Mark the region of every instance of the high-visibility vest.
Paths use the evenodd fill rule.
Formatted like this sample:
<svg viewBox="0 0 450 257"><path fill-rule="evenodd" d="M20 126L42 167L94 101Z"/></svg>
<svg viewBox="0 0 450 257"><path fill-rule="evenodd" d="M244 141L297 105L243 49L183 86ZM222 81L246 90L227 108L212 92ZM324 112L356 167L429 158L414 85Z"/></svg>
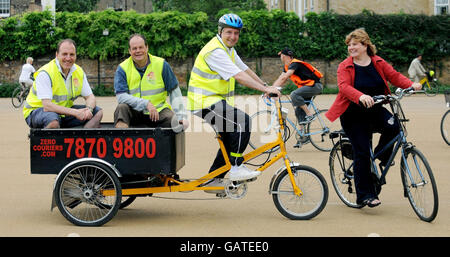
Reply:
<svg viewBox="0 0 450 257"><path fill-rule="evenodd" d="M190 77L187 98L187 106L188 110L198 110L206 108L220 101L225 100L229 105L234 106L234 101L235 79L232 77L227 81L222 78L218 73L210 69L205 60L206 57L214 50L219 48L223 49L228 53L225 47L216 36L209 41L202 49L195 60L194 66L191 72ZM234 51L231 52L233 53L229 56L233 63L235 63Z"/></svg>
<svg viewBox="0 0 450 257"><path fill-rule="evenodd" d="M73 106L73 102L77 97L81 96L81 93L83 85L83 81L85 74L81 67L75 64L76 69L72 72L71 79L71 88L70 93L66 87L66 83L61 73L56 64L55 59L41 67L34 75L35 79L40 72L46 72L49 76L51 81L52 93L52 102L60 106L70 108ZM43 107L42 100L37 97L36 80L32 86L24 104L23 112L24 118L28 117L32 111L38 108Z"/></svg>
<svg viewBox="0 0 450 257"><path fill-rule="evenodd" d="M128 89L128 93L132 96L148 100L154 105L158 112L165 108L171 109L170 104L166 102L167 94L162 76L162 72L164 63L164 59L156 56L149 55L150 64L147 67L142 78L141 76L135 67L131 56L120 64L120 66L126 74ZM148 115L148 109L143 112Z"/></svg>
<svg viewBox="0 0 450 257"><path fill-rule="evenodd" d="M300 63L304 65L306 67L319 79L323 77L322 73L310 64L306 62L304 62L294 58L289 64L284 66L285 73L288 69L289 65L293 63L294 62ZM298 88L299 88L306 85L307 86L312 86L315 84L315 80L310 79L304 80L303 80L298 76L294 74L293 73L290 77L290 78Z"/></svg>

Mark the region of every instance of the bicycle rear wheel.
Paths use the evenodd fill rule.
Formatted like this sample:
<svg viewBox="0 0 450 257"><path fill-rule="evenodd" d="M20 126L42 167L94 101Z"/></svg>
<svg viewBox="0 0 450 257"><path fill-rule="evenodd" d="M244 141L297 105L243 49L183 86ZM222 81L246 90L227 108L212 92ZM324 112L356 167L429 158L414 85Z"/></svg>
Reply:
<svg viewBox="0 0 450 257"><path fill-rule="evenodd" d="M350 207L355 208L361 208L362 206L356 203L356 191L354 178L353 165L353 153L351 143L347 139L342 139L337 142L334 146L330 153L329 160L330 175L333 186L338 196L344 204Z"/></svg>
<svg viewBox="0 0 450 257"><path fill-rule="evenodd" d="M291 169L293 173L296 185L299 187L303 194L301 196L297 196L294 192L287 168L285 168L275 180L272 189L273 200L276 207L283 216L293 220L305 220L310 219L318 215L324 208L328 199L328 187L324 178L320 173L320 172L311 167L301 165L297 166L292 166Z"/></svg>
<svg viewBox="0 0 450 257"><path fill-rule="evenodd" d="M278 127L279 127L278 117L273 115L270 110L262 110L264 111L259 111L251 116L251 120L252 128L249 144L254 150L268 143L275 141L277 138ZM286 142L288 138L288 129L285 124L282 134L283 141ZM279 149L279 146L273 148L266 151L265 153L270 153L275 151Z"/></svg>
<svg viewBox="0 0 450 257"><path fill-rule="evenodd" d="M430 167L424 155L415 147L410 148L405 150L405 158L401 163L401 175L405 197L408 197L410 203L413 209L420 219L424 221L430 222L434 220L438 211L438 195L436 183Z"/></svg>
<svg viewBox="0 0 450 257"><path fill-rule="evenodd" d="M18 87L13 91L11 99L12 103L12 104L15 108L19 108L23 103L24 99L21 94L22 94L22 88L20 87Z"/></svg>
<svg viewBox="0 0 450 257"><path fill-rule="evenodd" d="M78 163L64 170L58 177L55 183L55 189L54 191L56 204L64 217L75 225L82 226L100 226L106 223L114 217L118 210L121 204L121 184L115 173L109 168L103 164L91 161ZM103 196L102 190L113 190L114 194L110 196Z"/></svg>
<svg viewBox="0 0 450 257"><path fill-rule="evenodd" d="M445 142L449 145L450 145L450 110L446 110L448 111L443 115L440 126L441 134Z"/></svg>
<svg viewBox="0 0 450 257"><path fill-rule="evenodd" d="M329 110L327 109L323 109L318 112L314 120L310 122L307 126L306 132L309 137L311 142L313 146L322 151L331 151L333 144L332 140L330 139L329 134L333 131L339 130L339 125L337 122L333 123L328 120L323 114Z"/></svg>

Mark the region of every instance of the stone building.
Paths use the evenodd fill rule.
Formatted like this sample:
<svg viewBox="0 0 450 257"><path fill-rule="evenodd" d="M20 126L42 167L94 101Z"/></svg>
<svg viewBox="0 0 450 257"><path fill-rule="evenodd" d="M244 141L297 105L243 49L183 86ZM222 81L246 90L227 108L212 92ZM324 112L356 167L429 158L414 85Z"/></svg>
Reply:
<svg viewBox="0 0 450 257"><path fill-rule="evenodd" d="M0 18L6 18L11 16L18 15L25 12L40 11L43 9L42 6L46 0L0 0ZM135 10L136 12L145 13L151 12L153 9L152 4L152 0L99 0L95 9L97 11L108 9L113 9L118 11Z"/></svg>
<svg viewBox="0 0 450 257"><path fill-rule="evenodd" d="M394 1L390 0L372 0L368 1L340 0L264 0L269 10L276 9L281 9L287 11L294 11L302 20L307 12L316 12L333 11L339 14L358 14L364 9L372 11L378 14L398 13L401 12L409 14L423 14L428 15L449 14L449 0L398 0Z"/></svg>
<svg viewBox="0 0 450 257"><path fill-rule="evenodd" d="M113 9L119 11L125 11L133 9L137 12L142 13L148 13L153 11L153 9L152 0L99 0L95 9L96 10L98 11L108 9Z"/></svg>

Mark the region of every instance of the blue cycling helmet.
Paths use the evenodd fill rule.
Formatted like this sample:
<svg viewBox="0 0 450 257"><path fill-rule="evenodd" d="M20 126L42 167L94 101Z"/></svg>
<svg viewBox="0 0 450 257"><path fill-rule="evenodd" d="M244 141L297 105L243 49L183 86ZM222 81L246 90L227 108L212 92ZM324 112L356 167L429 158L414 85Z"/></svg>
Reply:
<svg viewBox="0 0 450 257"><path fill-rule="evenodd" d="M231 14L226 14L221 17L218 22L219 27L224 28L229 27L231 28L242 29L243 25L242 19L237 15L235 14L229 13Z"/></svg>

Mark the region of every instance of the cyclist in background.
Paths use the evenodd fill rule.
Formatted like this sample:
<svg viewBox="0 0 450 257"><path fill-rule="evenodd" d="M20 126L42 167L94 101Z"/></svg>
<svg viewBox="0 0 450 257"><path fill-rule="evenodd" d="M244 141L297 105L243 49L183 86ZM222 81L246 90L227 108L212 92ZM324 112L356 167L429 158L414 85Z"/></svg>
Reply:
<svg viewBox="0 0 450 257"><path fill-rule="evenodd" d="M25 87L25 89L27 89L31 87L33 83L33 81L31 77L32 75L35 71L35 69L32 64L33 64L33 59L32 57L28 57L25 64L22 66L21 73L19 79L19 83Z"/></svg>
<svg viewBox="0 0 450 257"><path fill-rule="evenodd" d="M281 74L273 84L272 87L282 87L288 79L291 79L298 88L290 94L291 100L294 107L297 119L300 125L300 129L302 129L303 125L309 123L313 118L313 113L308 108L304 100L310 100L312 97L321 93L323 89L320 79L323 75L318 70L308 63L295 58L292 50L286 47L278 53L284 66L283 71ZM302 136L294 147L298 147L302 144L308 143L310 137L304 137Z"/></svg>
<svg viewBox="0 0 450 257"><path fill-rule="evenodd" d="M416 58L412 61L409 67L408 72L410 79L414 82L419 82L421 78L425 77L426 75L426 71L424 67L422 66L421 62L422 58L422 54L420 53L418 53Z"/></svg>

